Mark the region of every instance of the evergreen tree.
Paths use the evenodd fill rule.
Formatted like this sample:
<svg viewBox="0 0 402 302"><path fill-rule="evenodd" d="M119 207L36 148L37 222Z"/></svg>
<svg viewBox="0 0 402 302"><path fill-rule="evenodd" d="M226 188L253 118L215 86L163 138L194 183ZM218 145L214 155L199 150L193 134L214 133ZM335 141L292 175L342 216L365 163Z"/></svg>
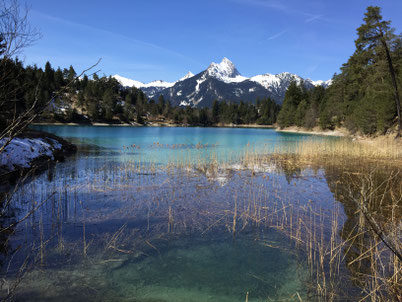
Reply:
<svg viewBox="0 0 402 302"><path fill-rule="evenodd" d="M80 108L81 109L81 113L83 113L83 109L85 102L84 94L81 90L78 94L77 99L77 104Z"/></svg>
<svg viewBox="0 0 402 302"><path fill-rule="evenodd" d="M115 108L115 99L113 93L113 92L109 87L104 93L102 98L103 102L103 108L106 120L112 120Z"/></svg>
<svg viewBox="0 0 402 302"><path fill-rule="evenodd" d="M68 71L68 75L67 78L70 83L76 76L76 73L73 67L73 66L70 65L70 67Z"/></svg>
<svg viewBox="0 0 402 302"><path fill-rule="evenodd" d="M377 50L380 44L386 52L382 55L385 57L388 64L389 72L394 90L394 98L396 106L398 118L398 138L401 134L401 129L402 125L401 116L401 111L398 87L395 70L393 64L389 46L396 38L393 32L395 31L390 26L391 21L383 21L379 7L369 6L365 15L364 22L357 30L358 34L358 38L355 42L357 48L357 52L366 52L373 56L378 53Z"/></svg>
<svg viewBox="0 0 402 302"><path fill-rule="evenodd" d="M61 67L59 67L54 74L54 79L55 85L54 85L56 90L60 89L64 84L63 74L60 68Z"/></svg>
<svg viewBox="0 0 402 302"><path fill-rule="evenodd" d="M213 123L217 123L219 120L219 111L220 109L219 102L218 100L214 100L212 106L212 118L211 118Z"/></svg>
<svg viewBox="0 0 402 302"><path fill-rule="evenodd" d="M161 114L162 114L165 106L165 100L163 96L164 95L160 95L158 99L158 106L157 104L158 109L158 113Z"/></svg>
<svg viewBox="0 0 402 302"><path fill-rule="evenodd" d="M124 103L123 114L126 120L129 121L134 119L134 110L136 101L135 96L131 92L126 95Z"/></svg>
<svg viewBox="0 0 402 302"><path fill-rule="evenodd" d="M280 127L287 127L296 124L296 117L295 119L297 108L298 106L303 99L305 93L301 87L293 80L290 84L285 94L285 99L284 97L283 105L278 117L278 123Z"/></svg>

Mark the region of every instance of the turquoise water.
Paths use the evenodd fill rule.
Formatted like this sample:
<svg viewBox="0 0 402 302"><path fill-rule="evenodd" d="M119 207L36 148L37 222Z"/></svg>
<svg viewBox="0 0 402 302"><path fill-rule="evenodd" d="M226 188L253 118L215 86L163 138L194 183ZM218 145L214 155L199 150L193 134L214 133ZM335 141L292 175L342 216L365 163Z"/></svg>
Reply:
<svg viewBox="0 0 402 302"><path fill-rule="evenodd" d="M300 142L304 140L332 140L337 138L329 137L313 136L313 135L278 132L273 129L251 128L233 128L167 127L139 127L81 126L34 126L34 128L56 134L69 140L79 145L91 145L111 151L129 151L129 158L141 158L145 161L150 161L162 163L186 159L191 160L216 158L220 160L237 160L245 151L256 153L270 153L276 150L292 150Z"/></svg>
<svg viewBox="0 0 402 302"><path fill-rule="evenodd" d="M277 150L288 150L306 139L322 140L331 138L277 132L271 129L120 127L60 126L35 126L35 128L53 133L77 144L78 153L33 179L13 194L14 218L20 218L40 204L38 210L16 229L10 243L10 251L18 246L18 251L4 268L15 274L28 255L33 267L19 285L16 300L59 301L244 301L248 292L248 301L298 301L299 296L305 300L307 296L306 284L308 269L298 257L288 238L275 228L267 225L279 226L289 214L276 216L270 215L292 206L295 213L298 207L306 208L318 203L325 212L333 207L334 197L328 186L325 171L266 165L252 171L237 168L236 160L246 152L267 153ZM165 169L163 164L170 162L176 160L199 159L215 159L230 160L233 165L203 169L194 167ZM150 162L161 164L150 166L146 164Z"/></svg>

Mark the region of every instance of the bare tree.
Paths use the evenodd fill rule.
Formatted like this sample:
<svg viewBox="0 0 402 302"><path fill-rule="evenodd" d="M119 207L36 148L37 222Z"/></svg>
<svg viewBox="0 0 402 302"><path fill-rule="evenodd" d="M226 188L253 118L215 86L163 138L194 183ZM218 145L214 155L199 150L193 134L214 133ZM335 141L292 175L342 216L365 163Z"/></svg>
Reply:
<svg viewBox="0 0 402 302"><path fill-rule="evenodd" d="M0 107L4 106L5 102L9 101L15 93L15 91L9 89L8 85L11 74L10 68L7 68L10 61L16 56L21 53L23 49L30 46L41 37L40 32L32 27L31 26L28 21L29 8L25 6L22 8L16 0L7 1L5 0L1 0L0 3Z"/></svg>
<svg viewBox="0 0 402 302"><path fill-rule="evenodd" d="M40 33L29 24L28 19L29 8L26 6L21 6L17 0L0 0L0 116L4 122L12 124L16 123L18 113L17 110L20 104L17 104L17 100L16 96L18 88L11 84L21 75L16 74L13 65L13 61L22 50L31 45L41 37ZM11 139L17 134L9 131L5 133L1 128L0 139L7 136ZM9 142L0 149L0 153ZM22 128L16 125L12 128Z"/></svg>
<svg viewBox="0 0 402 302"><path fill-rule="evenodd" d="M22 50L31 45L41 37L40 31L32 27L28 21L29 8L27 6L21 7L17 0L8 1L2 0L0 3L0 36L3 48L1 53L3 57L10 58L21 53Z"/></svg>
<svg viewBox="0 0 402 302"><path fill-rule="evenodd" d="M26 5L22 6L15 0L8 1L4 0L0 0L0 118L7 122L0 130L0 139L2 143L0 146L0 154L15 136L23 132L35 118L37 118L55 98L66 92L78 78L98 64L100 60L95 64L72 79L63 87L57 91L47 100L39 99L38 94L39 87L36 89L34 102L27 108L18 103L17 91L23 87L16 87L10 83L20 76L14 72L12 60L17 60L16 56L22 52L25 48L31 45L41 37L41 34L29 24L28 17L29 9Z"/></svg>
<svg viewBox="0 0 402 302"><path fill-rule="evenodd" d="M18 104L18 94L24 87L19 78L23 76L13 67L19 62L17 58L25 48L31 45L41 37L40 33L35 29L31 27L28 21L28 16L29 10L27 6L22 6L15 0L0 0L0 123L0 144L0 155L4 152L7 146L13 139L24 131L36 118L40 116L54 99L65 94L82 75L99 64L100 60L95 64L84 70L73 78L69 79L65 86L56 91L47 99L40 99L39 93L40 87L36 85L34 102L26 108L24 104ZM22 186L27 177L35 169L31 169L25 177L21 177L14 187L12 191L0 196L0 219L4 217L11 205L13 196L17 189ZM12 233L18 224L25 220L40 208L52 195L46 198L19 220L0 225L0 235ZM12 300L14 294L18 285L21 281L28 269L28 259L31 255L28 255L15 277L15 281L10 284L7 297L0 297L1 300ZM2 243L5 249L8 242L8 240ZM0 289L4 286L0 283ZM32 251L36 248L33 246Z"/></svg>

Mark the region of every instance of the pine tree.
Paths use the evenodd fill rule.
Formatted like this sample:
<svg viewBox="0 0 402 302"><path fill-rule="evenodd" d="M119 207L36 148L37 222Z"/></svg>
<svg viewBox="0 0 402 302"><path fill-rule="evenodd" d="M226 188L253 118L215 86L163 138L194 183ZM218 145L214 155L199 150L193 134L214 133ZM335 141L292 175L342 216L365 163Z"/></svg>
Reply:
<svg viewBox="0 0 402 302"><path fill-rule="evenodd" d="M212 121L213 123L217 123L219 120L219 106L220 108L218 100L214 100L212 106Z"/></svg>
<svg viewBox="0 0 402 302"><path fill-rule="evenodd" d="M391 21L383 21L380 8L375 6L369 6L365 15L364 22L357 30L358 34L358 38L355 42L358 51L361 52L365 51L371 54L376 53L377 46L381 45L385 52L385 57L388 63L389 73L390 74L394 91L394 97L398 118L398 130L397 137L401 136L401 129L402 125L401 116L401 110L399 94L395 71L391 55L389 46L396 38L393 32L394 30L390 27Z"/></svg>
<svg viewBox="0 0 402 302"><path fill-rule="evenodd" d="M305 92L302 87L298 85L296 81L293 80L290 84L286 92L282 107L278 117L278 123L280 127L286 127L290 126L295 125L296 121L295 117L298 106L305 96Z"/></svg>
<svg viewBox="0 0 402 302"><path fill-rule="evenodd" d="M157 105L158 109L158 113L161 114L162 114L165 106L165 100L163 96L164 95L160 95L158 98L158 103Z"/></svg>
<svg viewBox="0 0 402 302"><path fill-rule="evenodd" d="M103 107L105 115L105 118L108 120L112 120L115 108L115 99L113 93L111 89L107 89L104 93L102 98L103 102Z"/></svg>

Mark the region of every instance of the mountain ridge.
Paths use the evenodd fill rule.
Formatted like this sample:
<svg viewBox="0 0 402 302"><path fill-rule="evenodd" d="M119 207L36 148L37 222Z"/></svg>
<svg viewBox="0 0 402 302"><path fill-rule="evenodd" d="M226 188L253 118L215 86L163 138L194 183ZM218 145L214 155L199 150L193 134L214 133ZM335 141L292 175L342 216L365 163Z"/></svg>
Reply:
<svg viewBox="0 0 402 302"><path fill-rule="evenodd" d="M283 72L275 75L268 73L254 76L249 78L242 76L233 63L228 59L225 56L220 63L212 62L207 69L195 75L190 72L175 82L155 81L146 84L138 81L122 77L118 75L112 76L124 86L134 86L141 89L150 98L157 98L160 94L174 105L201 107L206 107L212 105L213 100L227 100L238 102L242 100L254 102L258 98L270 97L280 105L283 101L284 95L291 81L295 80L298 84L303 83L308 90L316 86L328 87L333 80L321 81L313 81L288 72Z"/></svg>

